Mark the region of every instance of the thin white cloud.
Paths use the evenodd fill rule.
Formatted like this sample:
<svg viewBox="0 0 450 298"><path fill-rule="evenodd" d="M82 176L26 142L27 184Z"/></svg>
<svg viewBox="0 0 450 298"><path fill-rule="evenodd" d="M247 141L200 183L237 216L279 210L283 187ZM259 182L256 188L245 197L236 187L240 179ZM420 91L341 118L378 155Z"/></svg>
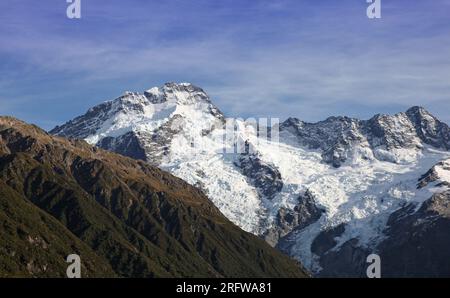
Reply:
<svg viewBox="0 0 450 298"><path fill-rule="evenodd" d="M261 115L269 115L275 111L278 117L297 116L310 120L335 113L330 108L341 103L349 105L353 103L372 107L392 105L399 106L422 105L428 106L439 105L449 99L450 62L447 57L450 50L450 31L444 29L439 33L428 35L414 35L397 39L398 31L407 30L403 27L412 22L430 21L429 14L420 15L413 11L400 16L398 8L392 15L388 15L378 24L350 31L352 20L343 19L334 11L323 11L319 16L306 16L302 27L295 27L300 24L290 19L278 26L286 30L282 33L287 39L279 43L269 43L262 46L243 46L239 37L243 29L232 25L222 30L220 35L202 35L198 38L152 42L154 30L149 33L149 39L139 44L127 42L119 43L115 38L112 42L94 40L87 38L38 33L32 37L12 37L9 41L9 47L0 51L20 56L39 71L67 73L80 80L94 84L99 81L130 77L149 77L148 85L156 77L183 76L193 78L218 100L217 105L236 115L252 112ZM271 30L269 26L251 27L252 35L265 34ZM272 10L286 9L287 3L279 3ZM392 34L391 38L381 38L381 34ZM144 30L140 29L135 35L141 35ZM362 7L356 7L352 9L358 11ZM328 20L326 24L322 24L324 18Z"/></svg>

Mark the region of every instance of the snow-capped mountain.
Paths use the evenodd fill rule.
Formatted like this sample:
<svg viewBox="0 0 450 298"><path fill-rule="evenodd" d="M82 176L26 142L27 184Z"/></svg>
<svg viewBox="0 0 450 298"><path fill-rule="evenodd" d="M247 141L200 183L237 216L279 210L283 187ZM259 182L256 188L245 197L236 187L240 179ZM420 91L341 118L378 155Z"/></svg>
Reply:
<svg viewBox="0 0 450 298"><path fill-rule="evenodd" d="M344 117L332 117L317 123L307 123L293 117L278 125L258 126L249 121L237 120L231 122L235 132L230 139L229 122L202 89L187 83L168 83L161 87L150 89L141 94L129 92L114 100L103 103L89 110L86 114L52 130L52 134L83 139L90 143L158 166L202 189L220 210L231 220L244 229L265 238L268 242L298 259L316 274L326 276L362 276L366 256L371 253L378 253L388 259L395 256L385 254L391 247L410 240L389 241L405 234L401 227L412 230L428 216L432 206L438 208L440 220L450 213L450 207L444 204L450 197L448 188L450 184L450 128L422 108L416 107L395 115L378 115L369 120L361 120ZM392 267L392 273L406 274L404 268ZM246 150L235 152L236 141L244 146ZM262 131L268 131L269 138L261 138ZM450 228L446 221L440 229ZM447 262L450 276L450 257ZM432 260L426 264L435 266Z"/></svg>

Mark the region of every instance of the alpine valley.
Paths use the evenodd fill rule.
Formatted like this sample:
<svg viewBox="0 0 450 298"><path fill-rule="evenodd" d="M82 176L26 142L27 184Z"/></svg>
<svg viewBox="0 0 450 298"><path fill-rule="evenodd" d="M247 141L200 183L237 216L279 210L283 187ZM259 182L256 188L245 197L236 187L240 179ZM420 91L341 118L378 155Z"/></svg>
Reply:
<svg viewBox="0 0 450 298"><path fill-rule="evenodd" d="M307 123L292 117L272 128L279 131L279 140L258 138L258 130L247 122L236 120L236 136L253 150L240 153L230 153L222 147L234 145L226 142L226 118L202 89L188 83L168 83L161 87L154 87L142 93L127 92L122 96L89 109L87 113L53 129L50 133L59 136L85 140L90 144L139 160L134 166L147 169L143 161L168 172L201 189L228 219L246 231L265 239L268 243L300 261L317 277L365 277L368 255L375 253L381 256L382 277L450 277L450 128L421 107L414 107L395 115L377 115L367 121L345 117L332 117L317 123ZM111 205L104 193L90 189L104 205L114 212L124 212ZM136 215L126 213L127 220L133 222ZM83 182L87 189L92 183Z"/></svg>

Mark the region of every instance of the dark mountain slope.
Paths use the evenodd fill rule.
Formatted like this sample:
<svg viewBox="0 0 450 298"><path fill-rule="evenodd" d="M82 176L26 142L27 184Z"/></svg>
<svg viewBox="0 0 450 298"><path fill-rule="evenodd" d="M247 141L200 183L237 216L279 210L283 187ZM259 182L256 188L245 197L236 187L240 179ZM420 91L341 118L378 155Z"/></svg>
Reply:
<svg viewBox="0 0 450 298"><path fill-rule="evenodd" d="M181 180L143 162L137 161L90 146L86 142L53 137L38 128L8 117L1 117L0 122L0 201L2 205L1 220L2 232L1 251L9 252L0 256L0 274L7 276L17 275L28 276L60 276L65 274L65 257L72 253L80 254L86 275L94 276L161 277L306 277L299 264L267 245L263 240L243 231L227 220L202 192ZM47 270L31 270L35 263L42 267L45 262ZM23 237L17 234L20 229L26 231ZM28 244L34 244L35 251L31 252ZM28 235L37 239L29 241Z"/></svg>
<svg viewBox="0 0 450 298"><path fill-rule="evenodd" d="M398 277L396 276L425 278L433 277L450 278L450 191L437 194L422 204L418 211L414 212L414 206L409 205L392 214L389 219L388 226L386 233L389 236L380 244L378 248L382 262L384 277Z"/></svg>
<svg viewBox="0 0 450 298"><path fill-rule="evenodd" d="M52 277L64 277L67 266L65 259L69 251L76 251L83 257L82 270L84 277L112 277L116 275L105 258L99 256L87 245L78 239L58 221L32 204L0 180L0 236L1 240L0 251L0 277L27 277L31 276Z"/></svg>

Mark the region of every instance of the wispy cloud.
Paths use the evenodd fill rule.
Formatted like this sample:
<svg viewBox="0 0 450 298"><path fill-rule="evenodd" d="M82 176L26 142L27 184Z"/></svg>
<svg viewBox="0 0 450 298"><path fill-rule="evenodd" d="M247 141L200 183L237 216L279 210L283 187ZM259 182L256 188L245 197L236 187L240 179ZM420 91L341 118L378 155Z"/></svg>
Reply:
<svg viewBox="0 0 450 298"><path fill-rule="evenodd" d="M417 104L425 106L446 120L450 119L441 107L448 107L450 67L450 23L442 8L448 1L412 4L408 1L385 2L382 21L369 21L365 16L366 1L321 1L286 1L168 1L163 4L146 5L136 1L135 6L116 1L107 6L88 4L84 18L78 23L67 23L66 19L17 21L0 30L0 37L5 40L7 32L16 31L22 33L8 36L8 46L0 46L0 54L14 62L0 70L8 79L0 80L0 95L22 96L36 101L39 95L44 95L46 102L55 104L62 112L64 97L70 102L77 96L83 103L73 107L80 110L61 113L60 117L76 115L87 106L130 87L142 90L169 80L191 81L205 88L213 97L218 106L233 116L295 116L312 121L334 114L348 114L352 116L366 117L375 112L392 112ZM20 94L18 78L25 81L26 96ZM43 15L55 14L51 7L46 6ZM15 14L6 15L4 11L1 16L11 20Z"/></svg>

